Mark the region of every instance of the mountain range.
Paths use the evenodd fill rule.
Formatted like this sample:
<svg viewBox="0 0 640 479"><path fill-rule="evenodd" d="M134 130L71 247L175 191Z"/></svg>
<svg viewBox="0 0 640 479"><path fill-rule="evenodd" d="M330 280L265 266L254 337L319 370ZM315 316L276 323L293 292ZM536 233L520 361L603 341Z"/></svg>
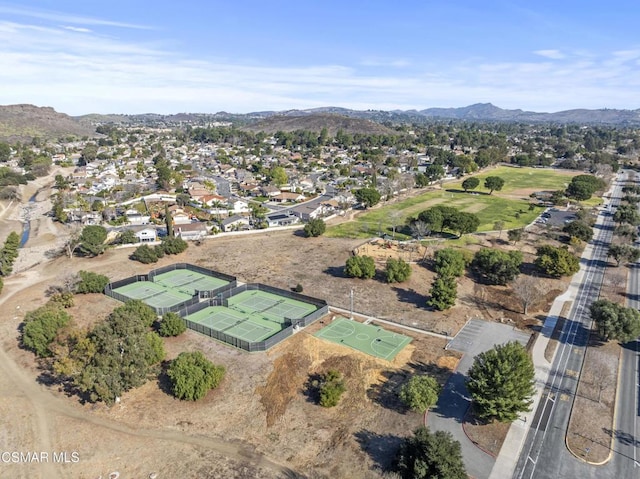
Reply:
<svg viewBox="0 0 640 479"><path fill-rule="evenodd" d="M486 102L458 108L432 108L420 110L354 110L337 107L327 107L299 110L275 111L263 111L241 114L222 112L215 113L141 114L130 115L116 114L105 115L93 114L73 117L57 112L52 108L29 105L12 105L0 106L0 141L24 141L34 137L95 136L95 125L109 123L126 125L163 123L169 125L183 124L208 125L214 122L231 122L254 131L274 132L279 129L287 131L298 129L321 130L324 126L333 134L338 127L353 133L382 133L388 131L381 124L423 124L436 121L547 123L622 126L640 127L640 110L602 109L576 109L550 113L503 109ZM346 118L364 120L364 122L347 122Z"/></svg>

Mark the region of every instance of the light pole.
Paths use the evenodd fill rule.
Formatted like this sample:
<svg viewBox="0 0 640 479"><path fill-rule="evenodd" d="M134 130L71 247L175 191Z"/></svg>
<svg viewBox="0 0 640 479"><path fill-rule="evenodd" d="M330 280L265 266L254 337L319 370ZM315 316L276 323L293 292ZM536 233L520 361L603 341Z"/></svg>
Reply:
<svg viewBox="0 0 640 479"><path fill-rule="evenodd" d="M353 320L353 308L354 296L354 292L353 288L351 288L350 293L350 320Z"/></svg>

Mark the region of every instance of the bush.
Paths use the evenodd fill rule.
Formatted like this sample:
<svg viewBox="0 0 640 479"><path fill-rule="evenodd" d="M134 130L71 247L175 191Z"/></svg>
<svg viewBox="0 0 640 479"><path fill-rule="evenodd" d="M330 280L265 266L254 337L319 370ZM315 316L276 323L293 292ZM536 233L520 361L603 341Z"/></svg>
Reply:
<svg viewBox="0 0 640 479"><path fill-rule="evenodd" d="M74 303L74 297L73 293L69 292L59 292L61 293L56 293L51 296L49 301L60 306L65 309L73 307Z"/></svg>
<svg viewBox="0 0 640 479"><path fill-rule="evenodd" d="M123 305L115 308L110 315L127 314L131 313L131 315L139 319L146 327L151 327L158 317L155 310L141 300L135 299L137 300L128 300Z"/></svg>
<svg viewBox="0 0 640 479"><path fill-rule="evenodd" d="M178 399L195 401L204 397L209 390L218 386L224 377L226 369L222 366L217 366L212 363L199 351L193 352L183 352L175 359L171 363L167 371L167 373L171 381L174 394Z"/></svg>
<svg viewBox="0 0 640 479"><path fill-rule="evenodd" d="M95 293L102 293L109 282L109 278L107 276L87 271L79 271L80 280L77 284L75 289L76 293L82 294Z"/></svg>
<svg viewBox="0 0 640 479"><path fill-rule="evenodd" d="M570 237L575 237L582 241L587 242L591 240L593 236L593 228L583 221L579 220L576 220L569 223L563 228L563 232L564 232L570 235Z"/></svg>
<svg viewBox="0 0 640 479"><path fill-rule="evenodd" d="M399 396L403 403L412 410L418 412L423 413L436 404L441 388L437 381L433 377L424 375L414 375L407 383L403 385L400 391Z"/></svg>
<svg viewBox="0 0 640 479"><path fill-rule="evenodd" d="M411 275L412 270L410 264L401 259L396 259L390 258L387 260L385 274L387 283L402 282L406 281Z"/></svg>
<svg viewBox="0 0 640 479"><path fill-rule="evenodd" d="M294 292L298 293L302 293L303 291L303 287L299 282L293 289Z"/></svg>
<svg viewBox="0 0 640 479"><path fill-rule="evenodd" d="M179 254L183 252L188 248L188 243L181 238L177 237L164 237L160 246L163 252L168 255L174 255Z"/></svg>
<svg viewBox="0 0 640 479"><path fill-rule="evenodd" d="M345 274L350 277L369 279L374 277L376 270L373 258L365 255L366 256L352 256L346 261Z"/></svg>
<svg viewBox="0 0 640 479"><path fill-rule="evenodd" d="M140 246L131 254L130 258L133 260L138 261L144 264L154 263L158 261L157 246L156 248L152 248L145 244Z"/></svg>
<svg viewBox="0 0 640 479"><path fill-rule="evenodd" d="M346 390L346 388L340 374L337 370L328 370L323 376L321 382L319 391L320 395L319 404L324 407L333 407L337 405L341 396Z"/></svg>
<svg viewBox="0 0 640 479"><path fill-rule="evenodd" d="M186 329L186 324L184 320L176 313L172 312L168 312L163 316L158 329L159 334L164 337L177 336L183 333Z"/></svg>
<svg viewBox="0 0 640 479"><path fill-rule="evenodd" d="M311 219L304 227L304 233L306 237L317 237L325 233L326 227L326 223L321 219Z"/></svg>

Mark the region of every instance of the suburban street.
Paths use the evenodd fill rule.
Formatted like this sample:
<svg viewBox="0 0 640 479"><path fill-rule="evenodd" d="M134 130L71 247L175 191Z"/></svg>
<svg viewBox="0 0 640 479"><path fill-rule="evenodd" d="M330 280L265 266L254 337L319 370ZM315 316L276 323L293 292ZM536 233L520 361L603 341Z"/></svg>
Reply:
<svg viewBox="0 0 640 479"><path fill-rule="evenodd" d="M618 473L619 461L615 457L607 465L599 467L591 466L573 456L566 448L565 437L584 356L591 324L589 305L598 298L607 262L607 252L614 228L612 213L621 200L621 192L626 173L619 175L612 191L611 199L612 209L602 209L594 229L594 238L591 244L591 253L582 258L584 270L581 283L578 287L568 319L564 326L549 377L521 452L515 472L513 477L520 479L543 478L576 478L633 477L633 473L626 475Z"/></svg>

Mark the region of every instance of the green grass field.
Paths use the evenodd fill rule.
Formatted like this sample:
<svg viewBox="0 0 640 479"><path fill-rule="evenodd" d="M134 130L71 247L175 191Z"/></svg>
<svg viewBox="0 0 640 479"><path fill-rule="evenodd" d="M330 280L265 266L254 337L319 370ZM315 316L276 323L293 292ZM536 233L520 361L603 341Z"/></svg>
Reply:
<svg viewBox="0 0 640 479"><path fill-rule="evenodd" d="M540 206L529 212L529 201L528 194L524 194L520 197L514 197L514 192L531 189L540 190L551 190L564 189L573 175L566 174L544 169L499 167L477 175L481 182L474 194L462 192L461 181L444 184L444 190L430 191L394 204L382 206L361 214L353 221L328 228L326 235L332 237L367 238L383 234L393 234L392 224L397 225L395 237L400 240L409 239L409 232L403 229L407 218L416 216L422 211L437 204L455 207L460 210L477 214L480 220L479 232L494 230L494 222L504 221L504 229L511 229L525 226L534 220L543 210ZM489 195L483 187L484 179L488 176L501 176L505 181L505 185L501 191Z"/></svg>

